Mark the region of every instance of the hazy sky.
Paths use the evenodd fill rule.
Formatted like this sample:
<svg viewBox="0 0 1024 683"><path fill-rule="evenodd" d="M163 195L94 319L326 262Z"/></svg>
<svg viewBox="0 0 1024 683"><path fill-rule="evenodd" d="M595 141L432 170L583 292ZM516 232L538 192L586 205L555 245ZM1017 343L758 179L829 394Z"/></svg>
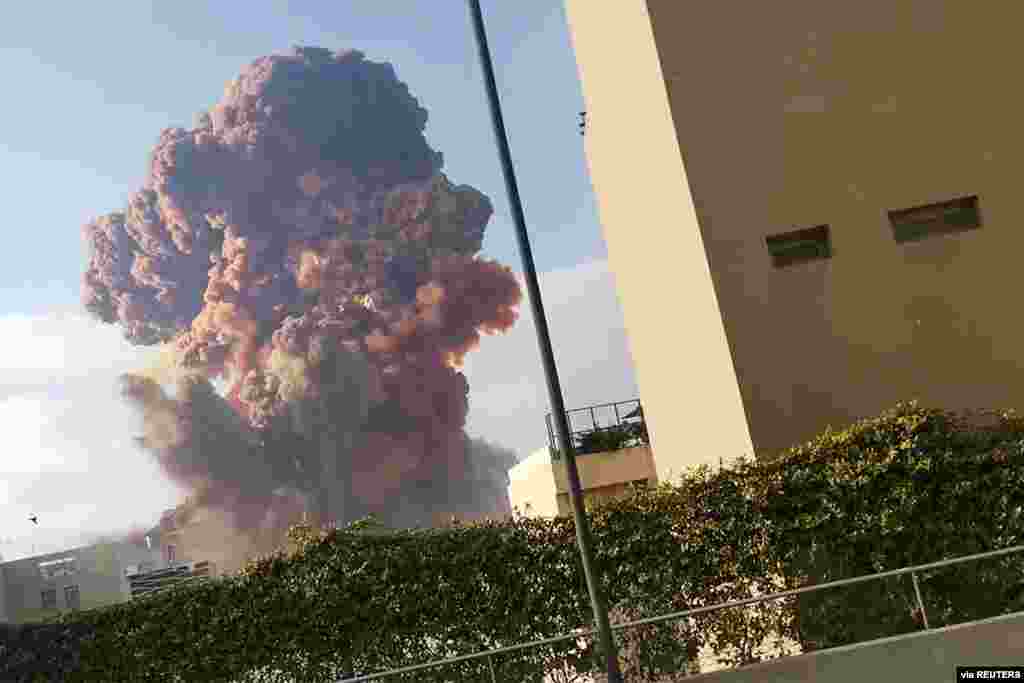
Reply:
<svg viewBox="0 0 1024 683"><path fill-rule="evenodd" d="M8 440L0 454L0 552L7 560L88 540L91 535L151 522L181 496L128 440L136 419L114 396L115 376L143 364L149 352L122 344L118 330L86 320L78 308L78 284L85 259L80 225L99 214L122 208L128 195L141 185L148 153L164 127L193 127L194 115L218 100L226 83L254 58L300 45L362 49L372 61L389 61L429 112L428 141L444 153L450 178L479 188L493 199L497 211L489 226L484 252L518 269L519 261L465 1L380 0L353 2L136 2L79 4L39 1L8 6L0 26L0 61L7 77L6 98L0 110L0 187L4 187L4 249L0 253L0 413ZM483 6L517 172L568 406L634 398L637 392L612 280L604 264L604 247L576 120L583 103L561 1L555 0L484 1ZM471 388L470 432L513 448L524 456L544 443L547 401L531 319L524 306L524 319L507 337L488 338L466 365ZM31 512L40 515L38 528L26 520Z"/></svg>

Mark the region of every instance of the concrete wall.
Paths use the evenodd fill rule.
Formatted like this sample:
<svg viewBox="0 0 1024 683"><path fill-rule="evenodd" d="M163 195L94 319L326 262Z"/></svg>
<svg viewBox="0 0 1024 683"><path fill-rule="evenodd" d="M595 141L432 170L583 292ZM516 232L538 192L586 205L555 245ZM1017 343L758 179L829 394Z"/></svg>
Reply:
<svg viewBox="0 0 1024 683"><path fill-rule="evenodd" d="M720 671L693 677L694 683L759 683L765 681L776 683L860 683L867 678L878 681L956 681L955 666L1018 666L1024 663L1024 612L993 619L847 646L817 653L795 656L737 669Z"/></svg>
<svg viewBox="0 0 1024 683"><path fill-rule="evenodd" d="M629 493L633 484L655 485L658 481L655 463L650 447L646 445L605 452L576 455L576 461L585 503L594 503L624 496ZM564 460L552 464L558 514L565 516L572 515L568 493L568 480Z"/></svg>
<svg viewBox="0 0 1024 683"><path fill-rule="evenodd" d="M639 482L627 482L589 489L583 491L583 498L586 509L590 510L594 506L599 504L628 496L632 491L632 485L645 483L646 479ZM571 501L567 493L559 493L556 498L558 515L567 517L572 515Z"/></svg>
<svg viewBox="0 0 1024 683"><path fill-rule="evenodd" d="M842 425L910 398L949 409L1024 405L1024 318L1016 314L1016 290L1006 286L1024 248L1016 207L1024 94L1012 85L1023 49L1015 29L1024 17L1024 4L957 0L869 0L857 3L752 3L739 0L695 4L670 0L623 0L612 3L565 0L588 110L588 158L658 464L731 459L744 451L748 433L760 457L810 438L829 424ZM895 243L886 212L978 194L983 225L977 230L905 244ZM830 224L833 258L783 269L773 268L764 237L822 224Z"/></svg>
<svg viewBox="0 0 1024 683"><path fill-rule="evenodd" d="M576 460L585 502L593 502L619 497L627 494L634 483L656 484L658 480L654 459L649 447L642 446L607 452L578 455ZM568 494L568 484L564 461L552 462L547 448L536 451L509 471L509 496L513 506L529 516L552 517L558 515L567 516L572 514Z"/></svg>
<svg viewBox="0 0 1024 683"><path fill-rule="evenodd" d="M605 452L576 455L576 461L581 487L586 491L631 482L643 480L653 483L657 483L657 474L654 460L650 447L645 445ZM564 461L559 460L552 465L556 491L561 494L568 492L568 482Z"/></svg>
<svg viewBox="0 0 1024 683"><path fill-rule="evenodd" d="M645 4L639 0L604 1L566 0L566 9L587 108L586 149L612 272L615 276L651 442L657 457L657 477L671 481L687 465L700 463L717 464L720 454L731 458L753 454L746 421L696 213L675 134L669 100Z"/></svg>

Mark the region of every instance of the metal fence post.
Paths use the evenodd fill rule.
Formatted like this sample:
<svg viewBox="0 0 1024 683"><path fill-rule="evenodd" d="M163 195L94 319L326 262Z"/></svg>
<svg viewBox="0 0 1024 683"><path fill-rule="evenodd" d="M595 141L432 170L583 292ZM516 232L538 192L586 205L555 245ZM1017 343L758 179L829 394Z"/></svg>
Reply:
<svg viewBox="0 0 1024 683"><path fill-rule="evenodd" d="M922 616L924 629L930 630L930 627L922 598L916 573L912 571L911 576L916 598L917 604Z"/></svg>
<svg viewBox="0 0 1024 683"><path fill-rule="evenodd" d="M549 413L545 415L545 421L548 433L550 453L553 459L557 459L558 455L554 433L551 420L551 414Z"/></svg>
<svg viewBox="0 0 1024 683"><path fill-rule="evenodd" d="M492 683L498 683L494 667L493 660L493 653L488 658L488 663L490 671Z"/></svg>

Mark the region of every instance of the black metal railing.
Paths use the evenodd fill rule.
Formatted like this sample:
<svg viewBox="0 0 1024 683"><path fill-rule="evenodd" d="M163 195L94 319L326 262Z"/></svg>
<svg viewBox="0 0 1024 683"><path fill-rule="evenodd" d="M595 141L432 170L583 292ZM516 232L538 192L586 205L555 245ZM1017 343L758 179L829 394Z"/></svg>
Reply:
<svg viewBox="0 0 1024 683"><path fill-rule="evenodd" d="M565 411L570 427L570 439L577 455L611 451L647 444L649 439L641 403L639 399L594 405ZM549 440L549 449L553 459L559 459L560 455L551 412L545 416Z"/></svg>

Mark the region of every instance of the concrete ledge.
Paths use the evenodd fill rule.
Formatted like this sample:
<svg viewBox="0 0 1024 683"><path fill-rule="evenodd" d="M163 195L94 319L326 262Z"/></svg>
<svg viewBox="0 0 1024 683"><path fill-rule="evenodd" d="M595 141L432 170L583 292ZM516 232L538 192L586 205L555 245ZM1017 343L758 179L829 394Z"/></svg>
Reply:
<svg viewBox="0 0 1024 683"><path fill-rule="evenodd" d="M657 482L657 473L653 456L649 446L640 446L596 453L577 454L576 461L581 487L585 490L595 489L642 480ZM553 463L553 470L556 492L561 495L568 492L568 482L564 462Z"/></svg>
<svg viewBox="0 0 1024 683"><path fill-rule="evenodd" d="M1007 666L1024 664L1024 611L1012 614L928 631L922 631L844 646L807 654L782 658L754 665L693 676L687 679L704 683L862 683L869 680L884 683L890 681L955 681L955 666Z"/></svg>

